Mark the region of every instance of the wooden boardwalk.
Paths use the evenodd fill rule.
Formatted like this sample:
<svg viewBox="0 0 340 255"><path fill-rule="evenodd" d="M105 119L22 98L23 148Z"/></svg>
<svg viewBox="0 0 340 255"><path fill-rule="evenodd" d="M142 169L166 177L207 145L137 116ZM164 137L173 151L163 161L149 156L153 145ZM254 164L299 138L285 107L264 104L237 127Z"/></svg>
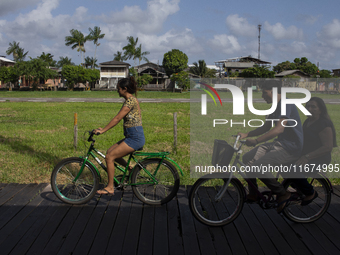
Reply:
<svg viewBox="0 0 340 255"><path fill-rule="evenodd" d="M309 224L298 224L290 222L273 210L263 210L256 204L251 205L245 204L242 214L233 223L221 228L210 228L201 224L194 219L188 207L187 190L181 186L177 197L164 206L154 207L142 204L133 194L131 190L117 191L113 197L105 196L94 199L88 204L80 206L67 205L56 199L49 184L0 184L0 254L82 254L93 254L97 255L106 254L173 254L177 255L186 254L267 254L271 255L276 254L340 254L340 193L336 188L332 198L332 202L327 214L317 222Z"/></svg>

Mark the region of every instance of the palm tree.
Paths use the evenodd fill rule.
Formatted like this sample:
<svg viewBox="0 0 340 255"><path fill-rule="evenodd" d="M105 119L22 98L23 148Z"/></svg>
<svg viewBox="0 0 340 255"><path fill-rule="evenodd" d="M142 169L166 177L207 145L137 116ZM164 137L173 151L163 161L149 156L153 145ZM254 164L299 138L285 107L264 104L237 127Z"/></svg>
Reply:
<svg viewBox="0 0 340 255"><path fill-rule="evenodd" d="M24 53L24 48L20 48L20 46L17 50L17 59L15 60L20 61L24 61L24 60L26 57L28 53L28 51Z"/></svg>
<svg viewBox="0 0 340 255"><path fill-rule="evenodd" d="M17 43L16 41L13 41L13 43L9 43L9 47L7 51L6 52L7 55L9 55L13 54L13 58L15 62L18 56L17 51L18 53L19 45L20 42Z"/></svg>
<svg viewBox="0 0 340 255"><path fill-rule="evenodd" d="M47 53L43 52L42 53L38 58L44 61L48 64L48 66L54 67L56 66L56 62L57 61L53 60L54 55L52 55L49 53L45 54Z"/></svg>
<svg viewBox="0 0 340 255"><path fill-rule="evenodd" d="M92 57L87 57L86 56L85 61L84 65L86 69L89 65L93 70L95 67L98 67L97 63L96 65L97 59L95 59Z"/></svg>
<svg viewBox="0 0 340 255"><path fill-rule="evenodd" d="M138 57L139 61L139 66L140 64L140 62L143 60L147 62L149 62L149 61L145 56L151 53L147 51L143 52L142 51L142 44L140 44L139 47L137 47L135 55L137 59Z"/></svg>
<svg viewBox="0 0 340 255"><path fill-rule="evenodd" d="M65 65L75 65L71 60L71 58L65 57L60 57L60 59L57 63L58 68L59 67L63 67Z"/></svg>
<svg viewBox="0 0 340 255"><path fill-rule="evenodd" d="M132 58L135 62L137 49L136 47L138 42L138 38L137 36L136 40L132 37L134 36L129 36L127 37L128 43L128 45L124 46L123 49L125 51L124 54L124 58L126 59L130 59ZM136 63L135 64L136 66Z"/></svg>
<svg viewBox="0 0 340 255"><path fill-rule="evenodd" d="M94 57L93 60L94 61L96 58L96 53L97 47L101 44L97 41L104 38L105 34L101 34L101 30L100 27L96 26L95 26L93 30L90 28L89 27L90 34L88 36L89 40L93 41L96 46L95 51ZM92 66L92 70L96 64L93 62Z"/></svg>
<svg viewBox="0 0 340 255"><path fill-rule="evenodd" d="M122 52L118 51L116 51L118 52L114 54L114 60L119 61L125 61L126 59L124 57Z"/></svg>
<svg viewBox="0 0 340 255"><path fill-rule="evenodd" d="M84 46L85 42L90 38L87 36L85 37L83 33L75 29L72 29L70 30L71 36L66 36L65 39L65 45L67 46L71 46L72 50L73 49L77 48L77 51L82 53L83 51L84 53L84 60L85 58L85 48ZM83 61L82 55L81 57L82 61ZM83 64L83 63L84 62L80 63Z"/></svg>
<svg viewBox="0 0 340 255"><path fill-rule="evenodd" d="M190 68L190 72L199 76L203 78L204 77L207 75L208 71L208 69L204 60L199 60L198 63L197 65L197 62L194 62L193 64L194 66Z"/></svg>

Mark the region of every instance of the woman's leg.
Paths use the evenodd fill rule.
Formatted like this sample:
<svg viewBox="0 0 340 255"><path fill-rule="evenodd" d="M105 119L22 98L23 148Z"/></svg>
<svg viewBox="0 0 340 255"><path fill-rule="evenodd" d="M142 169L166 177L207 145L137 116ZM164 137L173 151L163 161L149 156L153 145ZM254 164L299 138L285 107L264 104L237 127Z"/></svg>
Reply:
<svg viewBox="0 0 340 255"><path fill-rule="evenodd" d="M121 142L121 143L111 146L107 152L105 160L106 160L108 176L108 184L105 190L100 190L96 192L99 194L107 194L108 191L112 195L114 192L114 174L115 170L114 163L115 160L123 157L130 153L134 152L134 149L128 146L125 142Z"/></svg>

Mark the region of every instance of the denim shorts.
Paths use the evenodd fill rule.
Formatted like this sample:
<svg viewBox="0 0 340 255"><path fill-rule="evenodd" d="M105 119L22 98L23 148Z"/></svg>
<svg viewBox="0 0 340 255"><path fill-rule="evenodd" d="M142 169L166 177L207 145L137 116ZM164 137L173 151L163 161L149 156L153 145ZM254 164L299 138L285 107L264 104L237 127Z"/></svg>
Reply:
<svg viewBox="0 0 340 255"><path fill-rule="evenodd" d="M143 128L142 126L135 126L137 127L125 128L124 129L124 133L125 139L124 141L127 145L135 150L141 149L144 146L145 142L145 138Z"/></svg>

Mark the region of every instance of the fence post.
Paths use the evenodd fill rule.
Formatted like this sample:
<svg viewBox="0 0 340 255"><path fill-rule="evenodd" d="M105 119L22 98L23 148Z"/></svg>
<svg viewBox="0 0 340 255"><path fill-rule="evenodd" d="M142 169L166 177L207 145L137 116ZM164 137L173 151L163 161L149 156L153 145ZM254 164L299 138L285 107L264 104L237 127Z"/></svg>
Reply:
<svg viewBox="0 0 340 255"><path fill-rule="evenodd" d="M176 154L177 150L177 112L175 112L173 116L174 116L174 151Z"/></svg>
<svg viewBox="0 0 340 255"><path fill-rule="evenodd" d="M74 148L77 149L77 139L78 135L77 120L77 113L75 113L74 116Z"/></svg>

